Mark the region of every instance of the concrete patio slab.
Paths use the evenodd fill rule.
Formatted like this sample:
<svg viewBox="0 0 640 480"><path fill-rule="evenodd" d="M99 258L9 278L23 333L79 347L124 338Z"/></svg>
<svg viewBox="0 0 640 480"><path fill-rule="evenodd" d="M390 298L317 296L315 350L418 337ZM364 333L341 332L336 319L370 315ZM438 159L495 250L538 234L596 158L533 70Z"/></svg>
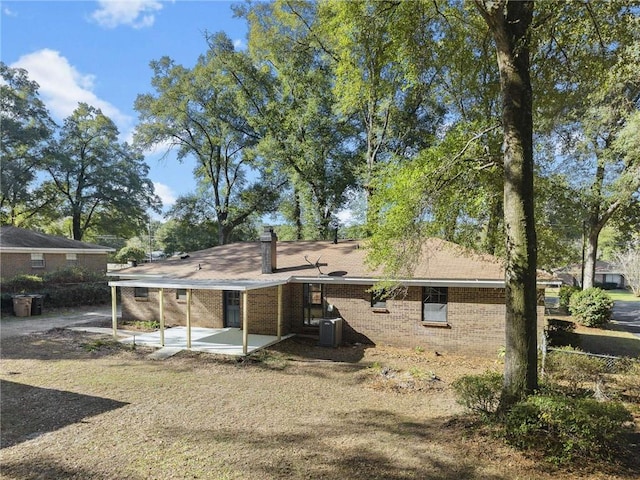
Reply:
<svg viewBox="0 0 640 480"><path fill-rule="evenodd" d="M198 327L191 327L191 351L195 351L236 356L244 356L242 345L242 330L235 328L214 329ZM159 331L138 334L119 340L125 344L132 344L148 346L166 349L187 350L187 328L180 326L166 329L164 333L164 345L161 344ZM293 335L282 336L280 341L277 336L250 334L248 336L247 355L279 342Z"/></svg>

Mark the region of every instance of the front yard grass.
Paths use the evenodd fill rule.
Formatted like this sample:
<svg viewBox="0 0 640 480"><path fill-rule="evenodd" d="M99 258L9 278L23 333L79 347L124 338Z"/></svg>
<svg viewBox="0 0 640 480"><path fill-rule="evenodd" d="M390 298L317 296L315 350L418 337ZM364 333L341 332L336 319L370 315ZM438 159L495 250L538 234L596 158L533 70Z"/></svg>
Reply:
<svg viewBox="0 0 640 480"><path fill-rule="evenodd" d="M455 401L451 383L462 375L503 369L498 359L468 358L413 349L353 346L330 349L317 347L313 340L292 338L245 360L185 351L164 361L149 360L146 347L130 348L103 341L105 337L59 329L47 333L3 340L1 365L2 479L185 479L415 479L637 479L636 466L587 465L568 470L557 469L523 456L497 439L479 435Z"/></svg>

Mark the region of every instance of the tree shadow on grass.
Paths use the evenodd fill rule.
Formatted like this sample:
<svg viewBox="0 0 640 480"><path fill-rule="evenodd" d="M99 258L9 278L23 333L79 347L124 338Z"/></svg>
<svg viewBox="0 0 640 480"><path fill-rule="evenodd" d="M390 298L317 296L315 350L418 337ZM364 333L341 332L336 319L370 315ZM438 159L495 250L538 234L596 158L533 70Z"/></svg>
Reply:
<svg viewBox="0 0 640 480"><path fill-rule="evenodd" d="M49 361L85 359L89 360L102 357L119 355L126 351L133 358L144 357L154 350L144 347L137 347L135 351L129 346L117 342L111 336L86 332L78 332L62 328L55 328L44 332L15 337L0 338L0 348L3 360L12 360L29 359Z"/></svg>
<svg viewBox="0 0 640 480"><path fill-rule="evenodd" d="M39 455L17 461L2 463L2 470L3 478L12 478L26 480L57 479L55 480L73 479L110 480L117 477L112 472L105 474L94 471L90 466L75 466L71 467L60 464L57 460L46 455ZM139 480L138 476L133 476L128 471L125 478L129 480Z"/></svg>
<svg viewBox="0 0 640 480"><path fill-rule="evenodd" d="M0 380L0 387L2 394L0 401L0 408L2 412L0 419L0 448L6 448L37 437L45 433L53 431L78 422L82 422L86 418L123 407L128 403L105 398L52 389L41 388L5 380Z"/></svg>
<svg viewBox="0 0 640 480"><path fill-rule="evenodd" d="M599 334L597 329L591 329L588 332L582 331L577 334L580 349L586 352L597 354L636 358L640 356L640 338L614 336L603 334ZM628 330L617 328L613 325L610 325L610 330L621 331L628 331Z"/></svg>
<svg viewBox="0 0 640 480"><path fill-rule="evenodd" d="M166 442L178 437L195 445L205 445L214 450L217 443L238 454L229 462L229 468L243 473L248 478L321 478L326 479L379 480L438 479L443 480L472 479L503 480L513 476L487 472L487 465L480 456L471 456L459 445L463 440L460 427L449 428L447 419L435 419L427 424L417 423L385 410L369 410L365 409L339 415L339 420L329 424L305 423L305 418L300 419L298 428L277 432L239 427L210 428L201 430L175 428L162 431Z"/></svg>

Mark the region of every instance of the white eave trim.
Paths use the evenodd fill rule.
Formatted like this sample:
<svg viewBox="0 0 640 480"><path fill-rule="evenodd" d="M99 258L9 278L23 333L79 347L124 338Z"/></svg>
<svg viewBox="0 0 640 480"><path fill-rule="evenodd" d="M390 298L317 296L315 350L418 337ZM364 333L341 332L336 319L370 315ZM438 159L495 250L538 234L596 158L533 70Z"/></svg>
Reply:
<svg viewBox="0 0 640 480"><path fill-rule="evenodd" d="M68 253L85 254L106 254L117 251L113 248L105 249L97 249L75 248L49 248L27 247L0 247L0 253L35 253L64 254Z"/></svg>
<svg viewBox="0 0 640 480"><path fill-rule="evenodd" d="M108 285L114 287L136 287L157 288L180 289L214 290L246 291L273 287L287 283L287 279L268 281L240 280L201 280L158 278L137 278L137 279L110 281Z"/></svg>
<svg viewBox="0 0 640 480"><path fill-rule="evenodd" d="M397 282L404 286L423 286L446 287L462 287L485 288L504 288L505 284L504 280L474 279L466 279L462 280L452 279L404 279ZM367 278L318 276L312 277L291 277L291 283L320 283L329 284L331 283L344 284L371 285L384 280L379 278Z"/></svg>

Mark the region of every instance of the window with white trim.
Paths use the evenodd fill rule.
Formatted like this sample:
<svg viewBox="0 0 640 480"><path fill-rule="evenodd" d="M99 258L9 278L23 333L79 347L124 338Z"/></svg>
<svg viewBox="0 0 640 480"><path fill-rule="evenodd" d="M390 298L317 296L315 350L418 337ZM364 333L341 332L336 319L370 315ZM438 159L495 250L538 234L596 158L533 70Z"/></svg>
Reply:
<svg viewBox="0 0 640 480"><path fill-rule="evenodd" d="M423 287L423 302L422 321L426 323L436 323L447 324L448 287L446 287Z"/></svg>
<svg viewBox="0 0 640 480"><path fill-rule="evenodd" d="M32 253L31 256L31 267L34 268L44 268L45 266L44 254L40 253Z"/></svg>
<svg viewBox="0 0 640 480"><path fill-rule="evenodd" d="M67 253L66 256L66 262L67 266L73 266L77 265L77 254L75 253Z"/></svg>

